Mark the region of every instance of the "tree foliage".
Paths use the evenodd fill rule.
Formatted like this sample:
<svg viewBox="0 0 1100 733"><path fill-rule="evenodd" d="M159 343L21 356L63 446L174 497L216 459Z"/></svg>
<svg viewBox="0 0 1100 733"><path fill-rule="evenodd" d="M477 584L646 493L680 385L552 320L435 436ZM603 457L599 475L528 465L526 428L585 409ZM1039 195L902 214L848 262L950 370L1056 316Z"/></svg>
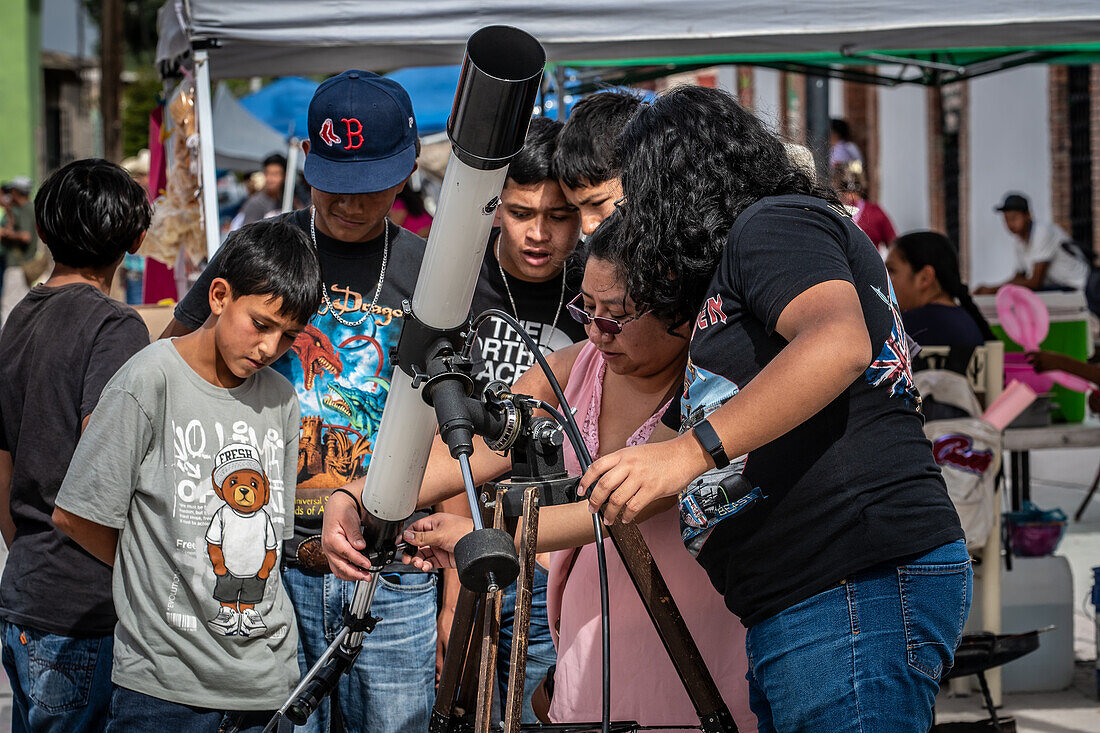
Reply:
<svg viewBox="0 0 1100 733"><path fill-rule="evenodd" d="M123 37L125 46L124 53L127 61L126 66L130 68L143 64L151 64L154 58L157 40L157 13L163 0L123 0ZM102 11L102 2L98 0L84 0L85 8L97 26L101 25Z"/></svg>

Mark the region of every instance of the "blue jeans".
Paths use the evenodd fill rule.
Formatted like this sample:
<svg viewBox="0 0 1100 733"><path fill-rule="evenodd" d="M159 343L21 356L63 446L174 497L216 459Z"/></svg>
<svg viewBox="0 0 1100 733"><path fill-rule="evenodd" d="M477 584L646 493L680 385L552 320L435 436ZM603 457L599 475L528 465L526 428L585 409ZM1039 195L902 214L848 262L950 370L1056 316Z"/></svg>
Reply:
<svg viewBox="0 0 1100 733"><path fill-rule="evenodd" d="M523 691L522 723L538 723L531 705L532 695L547 674L549 668L556 663L556 652L551 635L546 610L547 572L536 564L532 582L532 599L527 660ZM517 588L516 582L504 590L501 620L497 667L497 701L501 712L506 701L506 691L509 678L510 658Z"/></svg>
<svg viewBox="0 0 1100 733"><path fill-rule="evenodd" d="M11 684L13 696L12 733L76 733L102 730L105 723L112 690L113 637L75 638L47 633L1 621L3 646L2 662Z"/></svg>
<svg viewBox="0 0 1100 733"><path fill-rule="evenodd" d="M175 733L261 733L276 711L225 711L189 706L164 700L121 687L116 687L110 701L110 717L105 733L130 733L160 731L171 731ZM275 730L282 732L291 730L290 724L283 719Z"/></svg>
<svg viewBox="0 0 1100 733"><path fill-rule="evenodd" d="M941 546L921 556L879 566L857 573L836 587L813 596L750 628L747 637L751 709L758 718L760 732L783 731L926 733L931 728L934 699L943 675L950 670L970 607L973 575L964 542L960 541Z"/></svg>
<svg viewBox="0 0 1100 733"><path fill-rule="evenodd" d="M403 573L386 575L380 579L370 614L383 618L373 632L364 636L363 648L351 671L342 677L335 694L344 728L349 733L426 733L435 696L436 622L437 615L436 578L434 574ZM284 583L295 609L299 630L299 666L304 674L320 656L342 626L344 609L352 597L354 585L330 575L319 576L288 567L283 573ZM331 700L326 700L302 727L295 729L309 733L330 733L333 729Z"/></svg>

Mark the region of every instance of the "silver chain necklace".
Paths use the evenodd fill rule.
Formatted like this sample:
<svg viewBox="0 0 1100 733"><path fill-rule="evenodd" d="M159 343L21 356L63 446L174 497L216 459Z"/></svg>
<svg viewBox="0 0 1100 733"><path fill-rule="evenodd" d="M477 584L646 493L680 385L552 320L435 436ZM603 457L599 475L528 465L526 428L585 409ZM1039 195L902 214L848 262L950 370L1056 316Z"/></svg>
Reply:
<svg viewBox="0 0 1100 733"><path fill-rule="evenodd" d="M322 289L323 299L329 313L340 323L348 327L354 328L361 325L372 315L377 304L382 290L387 267L389 247L389 226L388 217L383 220L384 236L384 248L381 269L375 293L371 303L370 307L359 321L353 322L345 320L334 310L332 302L328 293L328 285L322 282ZM318 250L315 225L316 211L315 206L311 206L310 223L311 240L315 249Z"/></svg>
<svg viewBox="0 0 1100 733"><path fill-rule="evenodd" d="M500 252L502 234L498 233L495 252L499 270L505 286L507 296L512 307L517 321L521 320L518 313L518 309L512 295L505 271L501 263ZM566 278L564 268L561 274L562 278L562 284L561 293L559 301L550 330L550 337L552 338L564 302L564 298L566 290ZM545 346L548 348L550 344L542 344L540 339L539 346L541 347Z"/></svg>

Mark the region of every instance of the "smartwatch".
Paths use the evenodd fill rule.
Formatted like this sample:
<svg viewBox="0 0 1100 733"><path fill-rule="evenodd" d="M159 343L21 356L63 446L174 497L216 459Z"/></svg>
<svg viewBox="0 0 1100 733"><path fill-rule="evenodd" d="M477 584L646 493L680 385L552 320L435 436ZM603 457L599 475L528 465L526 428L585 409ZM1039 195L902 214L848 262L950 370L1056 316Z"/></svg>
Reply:
<svg viewBox="0 0 1100 733"><path fill-rule="evenodd" d="M712 458L717 468L723 468L729 466L730 462L720 438L708 421L704 419L698 422L693 428L693 433L700 444Z"/></svg>

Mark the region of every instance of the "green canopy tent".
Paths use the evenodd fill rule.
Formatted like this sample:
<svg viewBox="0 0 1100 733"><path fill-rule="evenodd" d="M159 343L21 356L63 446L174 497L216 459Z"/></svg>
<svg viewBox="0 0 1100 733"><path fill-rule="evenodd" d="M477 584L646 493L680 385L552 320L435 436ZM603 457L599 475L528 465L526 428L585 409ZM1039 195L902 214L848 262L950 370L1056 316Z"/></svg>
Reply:
<svg viewBox="0 0 1100 733"><path fill-rule="evenodd" d="M682 56L562 61L551 64L551 68L569 69L568 77L577 83L570 90L583 94L602 85L627 85L682 72L718 65L750 65L892 87L904 84L939 85L970 79L1031 63L1066 64L1087 64L1100 62L1100 43L1079 43L1066 45L1010 46L975 48L903 49L857 50L853 47L844 47L835 52L780 53L734 53Z"/></svg>

